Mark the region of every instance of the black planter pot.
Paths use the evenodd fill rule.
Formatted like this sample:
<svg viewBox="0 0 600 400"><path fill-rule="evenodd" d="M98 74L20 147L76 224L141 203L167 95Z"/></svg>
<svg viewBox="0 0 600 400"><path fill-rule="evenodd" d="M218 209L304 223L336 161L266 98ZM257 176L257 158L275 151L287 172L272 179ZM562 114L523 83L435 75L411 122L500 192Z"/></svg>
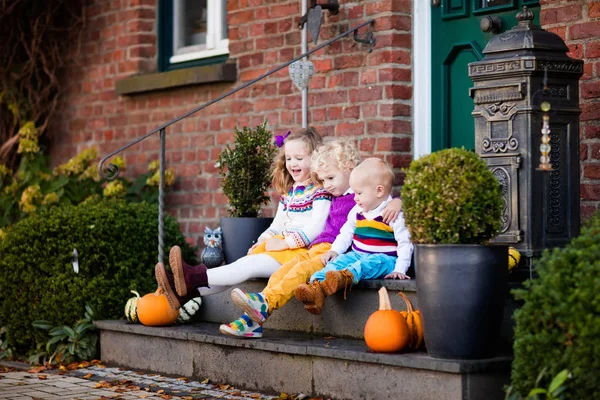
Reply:
<svg viewBox="0 0 600 400"><path fill-rule="evenodd" d="M508 246L458 245L416 245L416 258L417 290L419 307L423 318L425 343L431 357L462 359L478 359L492 357L497 346L507 289L508 273L507 264Z"/></svg>
<svg viewBox="0 0 600 400"><path fill-rule="evenodd" d="M220 223L223 233L223 249L226 263L231 263L246 255L249 249L256 241L261 234L269 227L272 222L273 218L234 218L224 217L220 219Z"/></svg>

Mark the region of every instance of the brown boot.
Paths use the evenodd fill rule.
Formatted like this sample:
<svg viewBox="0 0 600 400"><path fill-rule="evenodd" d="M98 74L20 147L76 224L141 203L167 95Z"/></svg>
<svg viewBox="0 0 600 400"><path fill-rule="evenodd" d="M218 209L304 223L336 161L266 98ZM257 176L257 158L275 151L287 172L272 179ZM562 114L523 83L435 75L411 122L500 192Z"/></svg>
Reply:
<svg viewBox="0 0 600 400"><path fill-rule="evenodd" d="M172 309L177 310L188 301L195 297L199 297L199 293L191 291L187 296L179 296L175 289L174 276L166 270L163 263L157 263L155 267L155 276L159 286L163 291L168 301L169 305Z"/></svg>
<svg viewBox="0 0 600 400"><path fill-rule="evenodd" d="M317 315L321 314L324 302L326 296L323 290L319 281L315 280L310 284L302 284L297 287L295 291L295 296L297 300L303 303L306 310L311 313Z"/></svg>
<svg viewBox="0 0 600 400"><path fill-rule="evenodd" d="M208 287L207 268L204 264L201 264L194 266L189 265L183 261L180 246L173 246L170 251L169 258L170 264L173 274L175 289L179 296L187 296L188 292L195 293L197 288L202 287Z"/></svg>
<svg viewBox="0 0 600 400"><path fill-rule="evenodd" d="M321 286L326 296L330 296L343 288L344 290L344 299L346 299L346 288L351 287L354 279L353 274L349 270L345 269L340 271L327 271L325 279L321 282Z"/></svg>

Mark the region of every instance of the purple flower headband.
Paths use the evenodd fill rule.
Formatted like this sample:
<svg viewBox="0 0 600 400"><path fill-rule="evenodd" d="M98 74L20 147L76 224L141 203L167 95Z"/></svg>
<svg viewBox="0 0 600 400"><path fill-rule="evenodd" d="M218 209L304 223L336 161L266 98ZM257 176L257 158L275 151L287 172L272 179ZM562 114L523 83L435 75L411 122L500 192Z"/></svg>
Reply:
<svg viewBox="0 0 600 400"><path fill-rule="evenodd" d="M276 135L275 139L276 137L275 143L278 148L282 147L284 144L284 140L290 135L291 131L289 131L284 135Z"/></svg>

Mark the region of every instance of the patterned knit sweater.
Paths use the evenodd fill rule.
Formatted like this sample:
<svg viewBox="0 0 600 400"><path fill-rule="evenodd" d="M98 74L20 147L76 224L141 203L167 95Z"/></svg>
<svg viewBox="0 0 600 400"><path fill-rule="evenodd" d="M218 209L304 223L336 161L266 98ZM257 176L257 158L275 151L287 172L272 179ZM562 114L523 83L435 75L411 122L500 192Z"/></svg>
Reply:
<svg viewBox="0 0 600 400"><path fill-rule="evenodd" d="M266 240L276 235L283 235L290 249L306 247L322 232L325 226L325 222L328 216L332 202L332 196L319 185L308 180L306 181L294 184L287 194L281 197L276 215L270 227L259 237L258 242Z"/></svg>

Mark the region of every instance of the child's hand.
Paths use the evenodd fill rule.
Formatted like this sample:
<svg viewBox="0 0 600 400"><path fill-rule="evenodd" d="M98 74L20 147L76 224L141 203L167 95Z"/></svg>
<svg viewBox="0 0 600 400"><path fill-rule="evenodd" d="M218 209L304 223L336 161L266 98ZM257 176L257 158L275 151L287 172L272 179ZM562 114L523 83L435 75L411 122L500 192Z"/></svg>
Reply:
<svg viewBox="0 0 600 400"><path fill-rule="evenodd" d="M256 244L253 244L251 248L248 250L247 255L249 255L253 254L253 252L259 245L259 243L254 243Z"/></svg>
<svg viewBox="0 0 600 400"><path fill-rule="evenodd" d="M389 274L385 276L384 275L384 279L397 279L406 280L410 279L410 277L404 274L397 272L393 272Z"/></svg>
<svg viewBox="0 0 600 400"><path fill-rule="evenodd" d="M266 248L265 246L266 251L280 251L284 250L289 249L289 247L287 243L284 239L276 238L271 238L266 241Z"/></svg>
<svg viewBox="0 0 600 400"><path fill-rule="evenodd" d="M402 200L398 198L393 198L384 209L382 213L382 217L384 222L388 224L392 223L398 216L402 208Z"/></svg>
<svg viewBox="0 0 600 400"><path fill-rule="evenodd" d="M338 253L334 251L329 251L321 256L321 260L324 265L325 265L330 261L334 259L338 256Z"/></svg>

